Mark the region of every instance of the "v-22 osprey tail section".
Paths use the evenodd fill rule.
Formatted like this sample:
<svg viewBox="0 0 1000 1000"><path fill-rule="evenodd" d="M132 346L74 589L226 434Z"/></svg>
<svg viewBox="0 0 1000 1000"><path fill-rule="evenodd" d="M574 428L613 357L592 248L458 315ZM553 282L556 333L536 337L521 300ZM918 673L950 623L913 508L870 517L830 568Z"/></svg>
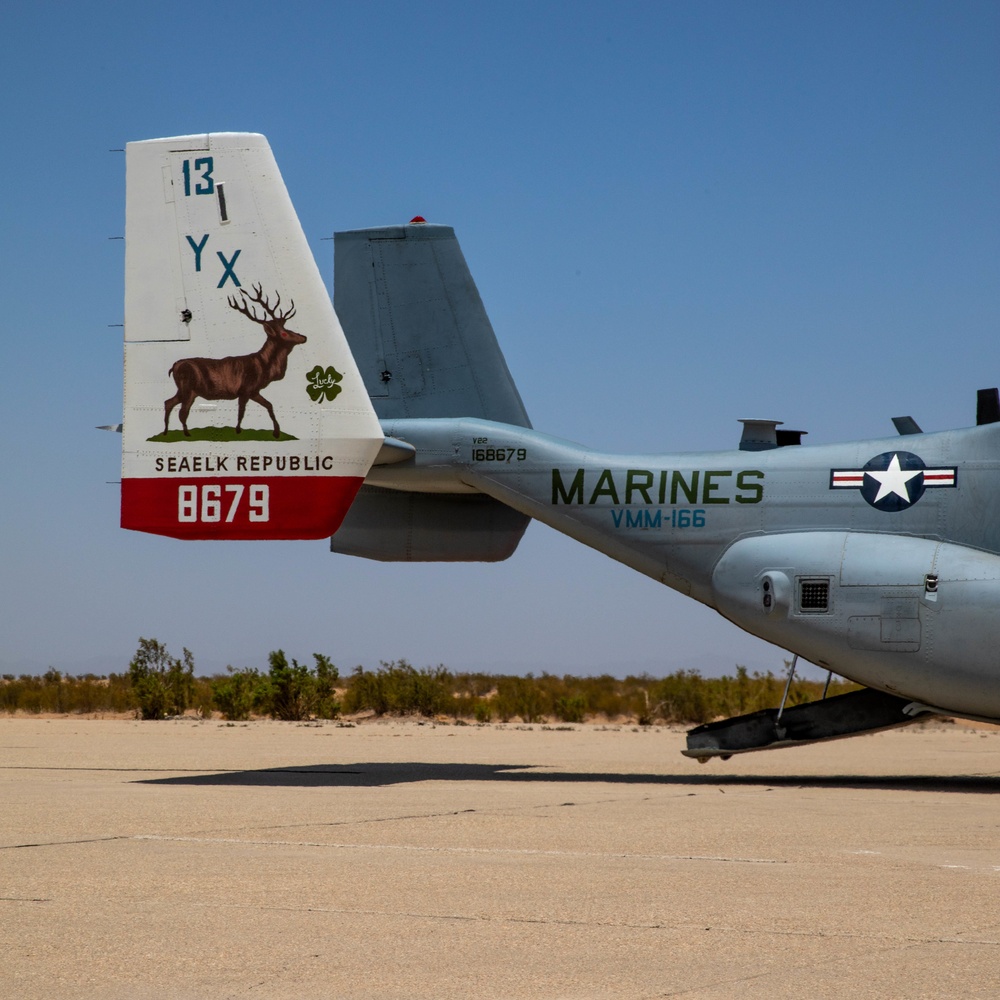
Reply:
<svg viewBox="0 0 1000 1000"><path fill-rule="evenodd" d="M258 135L216 134L130 143L127 159L126 354L122 526L185 538L331 538L333 551L382 560L496 561L512 555L530 519L536 519L705 604L746 630L865 687L852 694L710 724L689 732L687 754L701 759L853 735L942 713L1000 722L1000 409L996 389L979 393L976 427L925 434L910 417L894 418L899 436L820 447L801 447L801 432L783 431L774 420L745 420L740 446L728 452L605 454L533 430L452 228L423 222L338 233L335 238L335 315L265 140Z"/></svg>

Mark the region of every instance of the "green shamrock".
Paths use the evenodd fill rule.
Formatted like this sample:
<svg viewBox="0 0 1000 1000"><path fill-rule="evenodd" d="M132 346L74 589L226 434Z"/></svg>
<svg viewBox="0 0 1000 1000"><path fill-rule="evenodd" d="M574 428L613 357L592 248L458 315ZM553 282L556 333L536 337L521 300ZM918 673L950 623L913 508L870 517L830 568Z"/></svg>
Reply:
<svg viewBox="0 0 1000 1000"><path fill-rule="evenodd" d="M321 402L324 396L331 402L341 391L340 383L343 377L334 367L329 366L324 370L317 364L307 375L308 386L307 391L311 399L316 402Z"/></svg>

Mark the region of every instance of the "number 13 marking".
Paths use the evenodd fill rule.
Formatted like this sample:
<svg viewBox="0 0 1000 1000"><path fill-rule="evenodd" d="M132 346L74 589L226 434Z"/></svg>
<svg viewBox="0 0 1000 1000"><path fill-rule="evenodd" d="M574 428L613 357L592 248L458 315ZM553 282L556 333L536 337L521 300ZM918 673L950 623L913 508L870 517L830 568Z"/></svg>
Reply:
<svg viewBox="0 0 1000 1000"><path fill-rule="evenodd" d="M215 192L215 183L212 175L214 168L214 158L210 156L194 160L193 167L196 183L193 194L200 195L209 195ZM192 165L190 160L183 160L182 169L184 181L184 193L186 197L191 195Z"/></svg>

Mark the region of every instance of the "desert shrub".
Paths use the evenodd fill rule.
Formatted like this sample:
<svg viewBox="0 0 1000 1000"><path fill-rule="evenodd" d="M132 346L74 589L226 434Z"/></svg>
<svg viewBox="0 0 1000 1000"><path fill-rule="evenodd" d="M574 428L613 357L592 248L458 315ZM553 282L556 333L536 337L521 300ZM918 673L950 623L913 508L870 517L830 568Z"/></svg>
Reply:
<svg viewBox="0 0 1000 1000"><path fill-rule="evenodd" d="M382 676L377 672L367 671L360 665L353 670L344 699L343 707L345 712L352 713L369 710L380 716L388 712L388 703Z"/></svg>
<svg viewBox="0 0 1000 1000"><path fill-rule="evenodd" d="M682 670L653 683L649 690L649 696L656 706L656 713L667 721L705 723L717 714L715 693L708 682L696 673Z"/></svg>
<svg viewBox="0 0 1000 1000"><path fill-rule="evenodd" d="M194 677L193 682L193 688L190 705L195 708L199 716L204 719L211 718L215 707L211 678L201 677Z"/></svg>
<svg viewBox="0 0 1000 1000"><path fill-rule="evenodd" d="M554 715L561 721L569 723L578 723L583 721L586 713L586 700L581 694L556 698Z"/></svg>
<svg viewBox="0 0 1000 1000"><path fill-rule="evenodd" d="M252 705L253 711L286 721L297 721L314 717L330 719L339 717L341 706L336 695L336 685L339 678L339 671L328 656L314 652L315 667L311 669L293 658L290 662L282 650L269 653L269 670L265 676L254 673Z"/></svg>
<svg viewBox="0 0 1000 1000"><path fill-rule="evenodd" d="M193 658L187 649L177 661L157 639L142 639L126 674L69 676L52 667L43 676L4 674L0 680L0 712L136 712L144 719L179 714L192 705L206 718L216 708L226 719L239 720L261 713L278 719L337 718L341 711L453 716L455 720L474 718L478 723L519 718L531 724L549 718L572 723L595 717L627 717L645 726L660 720L690 725L778 706L786 679L769 671L752 673L737 664L734 676L707 678L685 669L658 679L645 674L618 679L607 674L585 677L544 673L520 677L464 672L454 674L444 667L416 669L405 659L383 663L373 672L358 666L347 680L342 706L336 696L340 673L329 657L315 652L313 669L287 658L281 649L269 654L269 671L227 668L227 673L210 678L195 678ZM823 682L796 678L790 688L788 704L793 705L822 697ZM837 678L829 687L830 697L857 689L858 685Z"/></svg>
<svg viewBox="0 0 1000 1000"><path fill-rule="evenodd" d="M42 711L43 702L40 678L22 674L18 679L20 691L19 696L19 707L26 712L37 714Z"/></svg>
<svg viewBox="0 0 1000 1000"><path fill-rule="evenodd" d="M412 696L410 711L429 717L454 711L454 701L452 676L448 670L442 666L415 670L406 663L409 673ZM406 661L398 661L402 664Z"/></svg>
<svg viewBox="0 0 1000 1000"><path fill-rule="evenodd" d="M262 707L272 718L288 721L298 721L309 717L313 698L314 684L308 667L300 664L294 659L289 663L283 651L277 650L269 653L269 672L261 689L262 695Z"/></svg>
<svg viewBox="0 0 1000 1000"><path fill-rule="evenodd" d="M453 676L444 667L416 669L405 660L382 662L377 672L366 671L360 666L353 672L344 701L344 708L348 713L369 710L380 716L387 713L410 714L418 713L427 717L454 711Z"/></svg>
<svg viewBox="0 0 1000 1000"><path fill-rule="evenodd" d="M578 684L582 695L586 701L588 714L601 715L610 718L625 714L630 714L629 694L634 686L632 677L622 681L607 674L594 677L586 677L579 679Z"/></svg>
<svg viewBox="0 0 1000 1000"><path fill-rule="evenodd" d="M312 709L317 718L334 719L340 715L341 707L336 694L336 684L339 679L339 672L328 656L314 652L315 667L314 698Z"/></svg>
<svg viewBox="0 0 1000 1000"><path fill-rule="evenodd" d="M213 705L227 721L241 721L249 719L257 700L260 696L259 689L262 677L257 670L252 668L242 668L238 670L227 665L227 675L214 677L210 680Z"/></svg>
<svg viewBox="0 0 1000 1000"><path fill-rule="evenodd" d="M142 719L161 719L169 715L181 715L189 705L193 691L193 657L189 650L183 649L183 662L170 656L165 646L156 639L140 638L138 648L129 666L129 679L138 707L138 712Z"/></svg>
<svg viewBox="0 0 1000 1000"><path fill-rule="evenodd" d="M533 675L529 673L526 677L505 676L497 678L497 693L494 700L497 717L503 722L509 722L515 715L526 723L540 722L543 712L543 703L542 692Z"/></svg>
<svg viewBox="0 0 1000 1000"><path fill-rule="evenodd" d="M107 694L106 710L114 712L122 712L133 711L138 707L128 674L119 674L111 673L107 679Z"/></svg>
<svg viewBox="0 0 1000 1000"><path fill-rule="evenodd" d="M452 686L454 693L460 697L467 696L475 699L489 696L495 688L496 682L496 677L490 674L461 672L452 675Z"/></svg>
<svg viewBox="0 0 1000 1000"><path fill-rule="evenodd" d="M65 677L62 682L65 689L64 702L64 711L78 713L92 713L106 709L111 697L109 686L93 675L87 675L79 678Z"/></svg>

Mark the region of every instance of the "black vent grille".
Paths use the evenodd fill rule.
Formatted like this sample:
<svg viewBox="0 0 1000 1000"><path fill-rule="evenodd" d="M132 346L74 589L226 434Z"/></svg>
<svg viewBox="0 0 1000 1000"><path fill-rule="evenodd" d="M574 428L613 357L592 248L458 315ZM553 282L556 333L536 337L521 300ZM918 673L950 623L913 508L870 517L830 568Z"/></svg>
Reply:
<svg viewBox="0 0 1000 1000"><path fill-rule="evenodd" d="M804 580L800 582L800 610L804 612L822 613L829 610L829 580Z"/></svg>

